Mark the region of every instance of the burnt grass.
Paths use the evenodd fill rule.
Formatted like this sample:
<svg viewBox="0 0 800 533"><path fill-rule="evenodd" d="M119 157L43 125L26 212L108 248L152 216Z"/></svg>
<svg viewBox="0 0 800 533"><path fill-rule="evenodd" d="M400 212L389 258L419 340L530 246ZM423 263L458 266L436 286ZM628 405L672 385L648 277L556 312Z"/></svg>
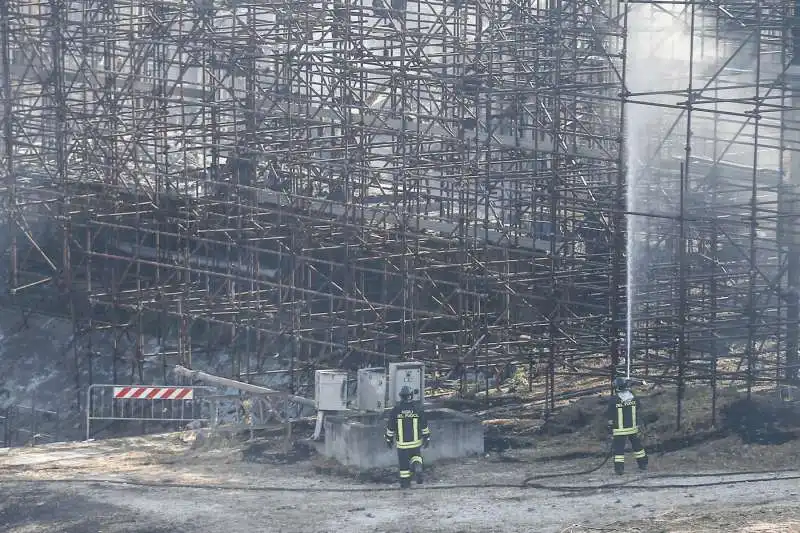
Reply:
<svg viewBox="0 0 800 533"><path fill-rule="evenodd" d="M719 389L717 394L716 417L712 417L710 389L690 389L686 391L681 417L681 427L677 428L677 406L675 389L636 391L642 403L640 414L641 430L650 450L654 452L669 453L725 439L732 439L743 444L762 446L779 446L800 438L800 404L781 401L775 394L753 393L749 400L745 393L730 389ZM508 425L487 426L485 436L485 451L502 453L510 449L521 449L534 447L550 439L562 437L596 441L608 438L605 412L608 395L583 398L557 409L539 427L524 430ZM566 460L599 457L603 452L567 451L540 460Z"/></svg>
<svg viewBox="0 0 800 533"><path fill-rule="evenodd" d="M398 475L396 467L379 468L373 468L361 470L357 468L344 466L334 460L318 456L312 459L312 466L315 473L331 477L351 479L363 483L368 483L380 485L393 485L398 483ZM424 474L426 482L434 482L438 480L437 471L437 464L433 463L427 463L424 468Z"/></svg>
<svg viewBox="0 0 800 533"><path fill-rule="evenodd" d="M285 451L281 446L269 441L255 441L245 445L242 450L242 461L251 463L277 465L286 465L293 464L310 459L312 457L313 451L307 443L299 441L295 441L291 442L289 449Z"/></svg>
<svg viewBox="0 0 800 533"><path fill-rule="evenodd" d="M0 498L0 523L3 527L1 531L34 531L38 533L83 533L105 531L111 533L167 533L175 530L174 526L159 523L159 517L142 515L110 502L100 502L94 498L56 486L45 481L23 484L11 481L5 483L4 490Z"/></svg>

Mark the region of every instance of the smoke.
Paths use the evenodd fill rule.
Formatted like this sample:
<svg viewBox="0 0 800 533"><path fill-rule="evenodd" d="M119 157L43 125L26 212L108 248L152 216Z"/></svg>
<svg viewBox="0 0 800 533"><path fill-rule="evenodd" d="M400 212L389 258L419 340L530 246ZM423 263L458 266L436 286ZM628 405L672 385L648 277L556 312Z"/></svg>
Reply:
<svg viewBox="0 0 800 533"><path fill-rule="evenodd" d="M754 98L766 89L755 89L756 50L751 41L725 29L706 13L691 13L692 7L640 5L630 8L628 22L626 85L631 95L626 109L625 138L627 177L627 256L628 353L635 354L637 343L637 321L644 315L653 315L653 308L661 306L662 316L677 316L676 308L662 314L663 306L677 305L674 282L679 230L677 217L681 214L681 174L688 171L689 178L685 183L683 213L686 218L712 218L715 211L731 213L732 206L747 206L751 195L746 183L720 193L719 180L745 180L754 163L753 121L744 115L753 109ZM703 239L720 228L711 223L689 222L684 229L695 250L702 247ZM777 163L777 153L761 147L758 155L762 162ZM760 79L770 76L768 70L780 68L764 60ZM694 99L690 122L685 109L690 93ZM690 133L688 170L684 164L687 154L687 129ZM725 171L714 167L714 161L726 163Z"/></svg>

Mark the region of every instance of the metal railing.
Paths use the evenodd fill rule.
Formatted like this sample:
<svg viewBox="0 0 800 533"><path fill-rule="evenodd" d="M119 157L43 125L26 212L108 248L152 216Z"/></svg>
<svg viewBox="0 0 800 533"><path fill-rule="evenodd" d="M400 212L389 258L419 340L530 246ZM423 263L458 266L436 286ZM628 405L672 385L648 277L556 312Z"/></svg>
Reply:
<svg viewBox="0 0 800 533"><path fill-rule="evenodd" d="M30 446L58 441L62 435L62 420L59 412L20 404L13 404L0 410L0 430L2 430L2 447Z"/></svg>
<svg viewBox="0 0 800 533"><path fill-rule="evenodd" d="M148 422L185 424L197 421L206 422L210 421L212 411L207 398L214 390L207 387L175 386L176 387L160 386L95 384L87 389L86 416L86 440L91 439L92 422L105 421L113 423L120 422Z"/></svg>

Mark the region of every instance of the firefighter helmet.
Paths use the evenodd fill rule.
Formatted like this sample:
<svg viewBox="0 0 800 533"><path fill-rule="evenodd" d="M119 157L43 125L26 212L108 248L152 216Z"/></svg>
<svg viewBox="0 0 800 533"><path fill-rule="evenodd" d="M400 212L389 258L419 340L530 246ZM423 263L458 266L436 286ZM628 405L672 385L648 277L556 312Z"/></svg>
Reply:
<svg viewBox="0 0 800 533"><path fill-rule="evenodd" d="M401 399L406 400L410 399L414 396L411 390L408 386L403 386L400 391L399 395Z"/></svg>
<svg viewBox="0 0 800 533"><path fill-rule="evenodd" d="M614 388L618 391L628 390L629 386L628 380L622 377L618 377L614 379L613 384Z"/></svg>

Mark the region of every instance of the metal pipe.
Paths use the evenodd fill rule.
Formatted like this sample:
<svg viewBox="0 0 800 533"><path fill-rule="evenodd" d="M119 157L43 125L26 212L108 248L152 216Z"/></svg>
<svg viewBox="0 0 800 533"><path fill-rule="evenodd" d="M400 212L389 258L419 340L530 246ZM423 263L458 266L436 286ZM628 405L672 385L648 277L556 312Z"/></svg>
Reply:
<svg viewBox="0 0 800 533"><path fill-rule="evenodd" d="M296 403L307 406L316 407L316 404L314 400L267 388L213 375L199 371L192 370L176 364L173 370L176 375L198 381L220 386L233 388L245 392L262 395L283 396Z"/></svg>

